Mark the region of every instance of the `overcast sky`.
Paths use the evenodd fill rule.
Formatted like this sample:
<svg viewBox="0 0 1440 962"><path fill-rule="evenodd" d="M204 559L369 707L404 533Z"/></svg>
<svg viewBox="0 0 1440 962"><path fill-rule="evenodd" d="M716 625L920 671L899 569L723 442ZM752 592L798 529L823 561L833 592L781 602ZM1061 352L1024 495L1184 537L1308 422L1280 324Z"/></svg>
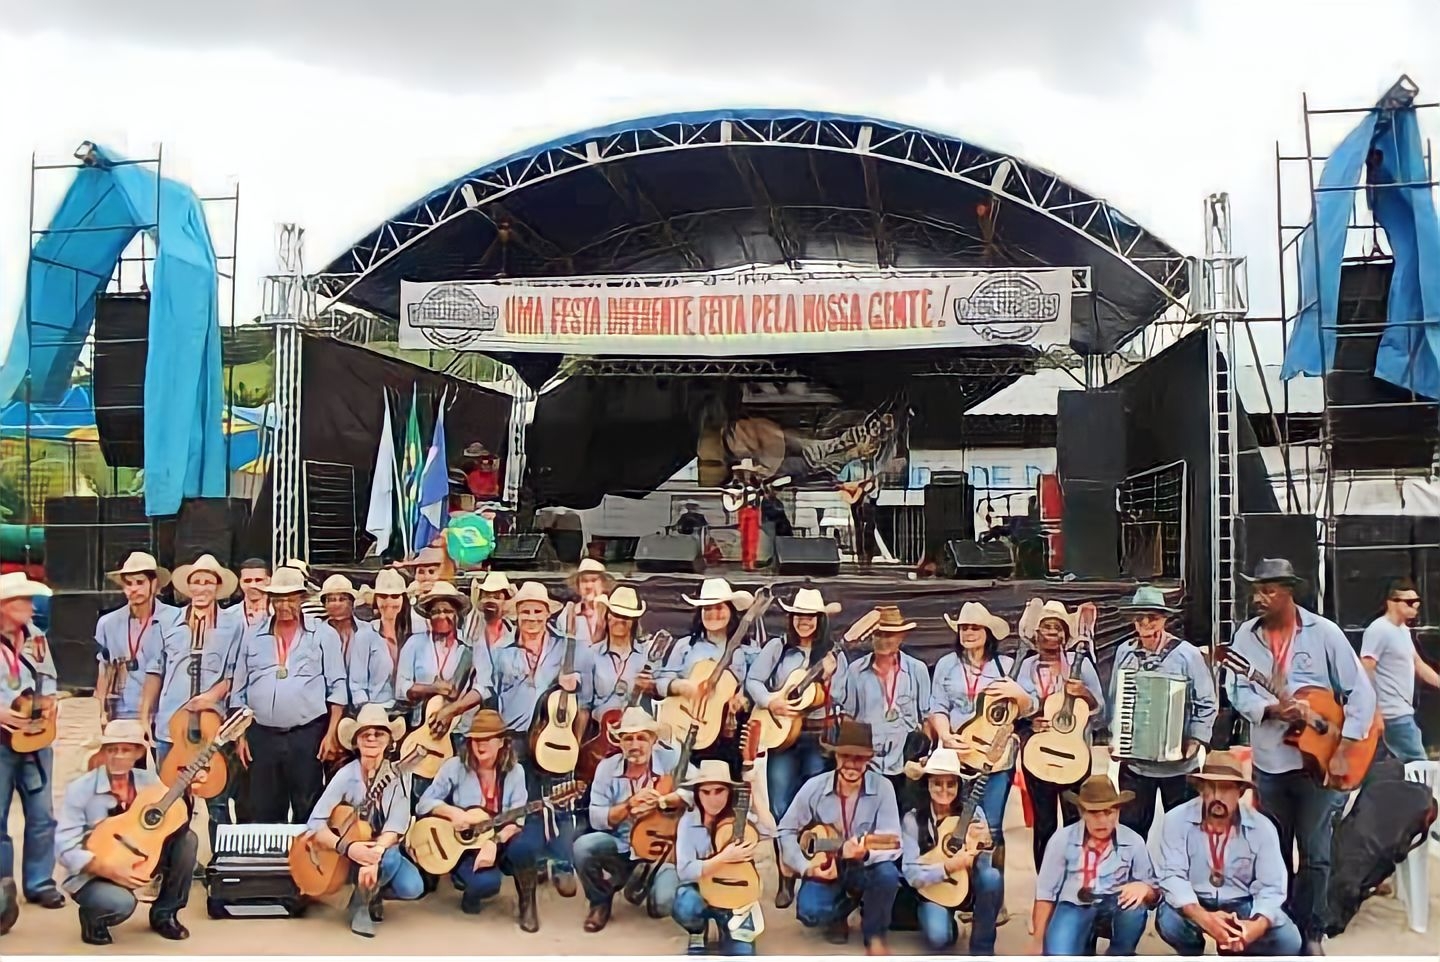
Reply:
<svg viewBox="0 0 1440 962"><path fill-rule="evenodd" d="M30 157L65 158L85 138L140 156L164 143L165 171L208 194L241 182L239 315L256 313L262 275L274 269L274 224L293 220L307 228L307 263L317 268L388 216L449 178L517 149L594 125L667 111L725 106L799 107L861 113L921 125L1016 154L1100 195L1185 252L1196 252L1202 240L1201 201L1211 190L1231 192L1240 249L1251 257L1252 299L1260 309L1275 309L1275 140L1299 151L1301 92L1316 106L1369 105L1404 71L1420 83L1423 99L1440 100L1440 2L1429 0L1038 0L903 2L732 0L718 4L560 0L501 5L467 0L255 0L2 0L0 15L0 340L7 336L20 302L30 205ZM51 174L39 184L42 222L66 184ZM1333 144L1345 130L1334 122L1316 129L1317 149Z"/></svg>

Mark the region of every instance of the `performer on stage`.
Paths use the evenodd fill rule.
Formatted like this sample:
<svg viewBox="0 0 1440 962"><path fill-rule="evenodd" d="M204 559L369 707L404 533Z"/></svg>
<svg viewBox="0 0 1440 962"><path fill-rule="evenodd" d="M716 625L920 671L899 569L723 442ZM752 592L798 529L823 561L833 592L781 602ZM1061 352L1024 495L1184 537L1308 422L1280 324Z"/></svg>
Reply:
<svg viewBox="0 0 1440 962"><path fill-rule="evenodd" d="M671 773L678 763L678 750L657 744L658 724L642 707L626 709L617 732L622 752L608 757L598 766L590 792L589 822L593 831L578 838L574 845L575 868L590 905L584 924L585 932L599 932L611 919L614 893L625 884L637 866L631 851L630 836L636 821L656 811L679 812L691 801L681 790L662 795L656 787L661 778ZM679 883L673 866L667 863L658 867L648 889L647 908L652 919L670 915Z"/></svg>
<svg viewBox="0 0 1440 962"><path fill-rule="evenodd" d="M52 800L54 749L49 746L26 752L15 752L8 736L0 736L0 878L7 890L0 900L8 903L0 911L0 929L8 930L14 923L19 910L13 881L15 857L14 840L10 833L9 813L14 795L19 794L24 828L21 886L27 902L53 910L66 904L54 881L56 823ZM0 575L0 725L13 731L29 726L30 718L13 712L14 701L28 690L43 698L52 699L57 695L57 670L47 638L34 626L34 597L51 597L51 590L18 571ZM59 709L52 700L42 713L53 725Z"/></svg>
<svg viewBox="0 0 1440 962"><path fill-rule="evenodd" d="M169 583L170 572L158 565L153 556L143 552L132 552L118 570L107 573L107 577L123 589L128 606L102 615L96 625L97 658L98 668L95 695L100 711L101 725L112 718L140 718L145 675L158 665L161 651L161 634L178 617L178 610L157 600L157 593Z"/></svg>
<svg viewBox="0 0 1440 962"><path fill-rule="evenodd" d="M879 607L880 620L872 639L873 652L858 659L847 670L844 713L866 724L873 732L877 771L889 779L897 798L907 794L904 773L904 749L907 738L922 727L932 700L930 673L924 663L900 650L915 622L905 620L897 606Z"/></svg>
<svg viewBox="0 0 1440 962"><path fill-rule="evenodd" d="M99 740L104 764L79 776L67 787L58 822L55 841L58 858L68 874L63 884L78 904L82 942L89 945L112 945L110 927L128 919L138 906L134 892L150 880L133 875L126 867L99 864L85 847L86 838L104 819L127 810L140 790L159 783L157 774L134 767L146 754L146 732L137 719L108 721ZM197 838L187 825L165 841L157 873L160 880L159 895L149 908L149 927L166 940L184 940L190 935L177 916L188 902L198 846Z"/></svg>
<svg viewBox="0 0 1440 962"><path fill-rule="evenodd" d="M632 693L641 696L641 705L647 707L655 688L653 676L646 666L652 655L650 639L639 637L640 620L648 608L631 587L620 586L598 600L606 621L589 661L590 673L586 686L592 699L589 709L592 721L600 719L608 712L626 709Z"/></svg>
<svg viewBox="0 0 1440 962"><path fill-rule="evenodd" d="M477 609L470 614L465 635L477 646L483 642L491 651L514 644L515 627L512 620L505 616L506 609L516 591L504 572L486 572L484 579L472 587L472 598L478 593Z"/></svg>
<svg viewBox="0 0 1440 962"><path fill-rule="evenodd" d="M866 437L861 440L856 450L856 457L846 463L836 475L835 479L849 504L856 561L863 570L868 570L877 552L876 533L876 508L878 493L878 479L875 459L879 448L873 439Z"/></svg>
<svg viewBox="0 0 1440 962"><path fill-rule="evenodd" d="M364 704L375 704L389 709L395 701L394 678L397 666L384 640L369 624L359 623L354 618L354 608L361 594L344 575L335 574L327 578L321 588L320 598L326 609L326 621L339 637L344 677L345 713L352 717Z"/></svg>
<svg viewBox="0 0 1440 962"><path fill-rule="evenodd" d="M1240 801L1245 791L1253 787L1248 763L1226 751L1210 752L1201 768L1189 777L1196 781L1200 795L1165 813L1157 873L1164 900L1156 915L1156 931L1167 944L1184 957L1197 957L1205 953L1205 936L1209 936L1223 954L1296 956L1302 949L1302 935L1283 909L1286 893L1286 869L1279 836L1271 821Z"/></svg>
<svg viewBox="0 0 1440 962"><path fill-rule="evenodd" d="M1080 809L1081 821L1064 826L1051 837L1038 873L1033 914L1034 954L1072 956L1093 955L1098 923L1106 924L1109 956L1134 956L1146 926L1150 906L1158 899L1159 891L1144 837L1120 823L1122 807L1135 798L1130 791L1118 791L1107 775L1091 775L1076 793L1067 793L1066 801Z"/></svg>
<svg viewBox="0 0 1440 962"><path fill-rule="evenodd" d="M760 513L759 506L764 494L764 489L759 477L757 466L747 457L732 466L732 480L726 488L722 489L735 507L741 546L742 567L746 571L756 571L760 538Z"/></svg>
<svg viewBox="0 0 1440 962"><path fill-rule="evenodd" d="M352 862L354 888L347 909L351 931L370 938L375 934L374 923L383 920L382 897L405 901L419 899L425 891L418 869L406 858L400 843L410 823L410 804L399 778L384 787L372 818L373 841L342 844L327 823L336 806L343 804L359 809L377 778L381 775L389 748L405 735L404 719L390 719L383 705L369 704L359 708L356 717L342 719L338 725L340 746L358 756L335 773L311 812L307 824L321 846L339 852Z"/></svg>
<svg viewBox="0 0 1440 962"><path fill-rule="evenodd" d="M862 914L862 933L868 955L887 955L886 935L890 929L895 898L900 884L899 849L867 851L860 839L872 833L900 836L901 824L891 781L869 767L876 756L876 737L865 722L842 720L834 742L821 744L836 757L837 771L817 775L804 784L778 826L783 861L794 872L804 876L796 897L797 918L807 927L824 927L831 944L845 944L849 937L848 917L858 905ZM836 861L827 868L812 869L798 842L799 833L817 822L835 829L845 841Z"/></svg>
<svg viewBox="0 0 1440 962"><path fill-rule="evenodd" d="M1287 867L1290 852L1298 846L1299 866L1294 872L1287 908L1304 938L1306 954L1320 954L1330 870L1333 825L1344 803L1345 793L1326 787L1305 770L1299 750L1283 741L1288 728L1306 717L1307 707L1292 697L1301 687L1330 689L1344 706L1343 741L1332 759L1329 774L1338 780L1349 777L1347 756L1355 742L1365 738L1376 718L1376 693L1343 631L1332 622L1296 605L1293 594L1300 581L1288 559L1263 559L1245 579L1253 585L1253 605L1260 615L1238 627L1232 640L1234 650L1287 694L1280 701L1249 679L1228 672L1227 693L1234 708L1250 722L1258 807L1276 824Z"/></svg>
<svg viewBox="0 0 1440 962"><path fill-rule="evenodd" d="M927 805L907 812L902 819L902 870L906 884L897 895L897 905L904 899L914 910L927 947L933 953L949 950L958 940L955 910L925 899L918 891L962 872L970 873L972 895L970 909L972 927L966 954L977 956L993 955L999 914L1004 902L1004 880L989 848L994 837L981 812L967 827L965 848L941 862L921 862L921 856L935 848L939 827L948 817L960 815L966 797L962 796L962 767L956 751L943 747L935 749L926 761L922 778Z"/></svg>
<svg viewBox="0 0 1440 962"><path fill-rule="evenodd" d="M698 596L682 595L682 599L696 610L690 634L673 646L664 666L655 673L655 686L660 697L693 697L700 681L690 677L694 668L700 661L720 661L730 637L741 623L742 615L755 600L750 592L734 590L725 579L708 577L702 584ZM691 757L696 761L706 758L721 758L731 765L732 774L739 769L738 740L734 733L722 736L706 749L696 751ZM729 668L740 685L727 710L736 721L746 702L743 693L746 679L746 663L738 651ZM683 733L672 733L678 738Z"/></svg>
<svg viewBox="0 0 1440 962"><path fill-rule="evenodd" d="M593 558L586 557L581 560L577 568L567 579L567 585L577 598L566 603L559 620L563 630L568 630L573 618L575 634L582 644L593 645L602 641L606 620L599 601L615 589L616 581L607 571L603 563Z"/></svg>
<svg viewBox="0 0 1440 962"><path fill-rule="evenodd" d="M424 631L429 627L412 609L408 589L403 577L396 570L384 569L377 574L373 588L369 593L371 607L376 617L369 625L381 638L398 674L400 654L411 635L417 631ZM396 700L404 700L407 694L398 688L394 690Z"/></svg>
<svg viewBox="0 0 1440 962"><path fill-rule="evenodd" d="M1425 662L1416 647L1409 625L1419 616L1421 599L1412 581L1402 578L1391 582L1388 587L1384 613L1366 628L1361 645L1362 660L1376 690L1378 703L1384 722L1382 740L1389 753L1403 762L1422 761L1427 758L1420 728L1415 719L1415 682L1417 678L1434 688L1440 688L1440 674Z"/></svg>
<svg viewBox="0 0 1440 962"><path fill-rule="evenodd" d="M1199 767L1198 749L1210 741L1218 706L1214 681L1201 650L1167 631L1166 620L1179 612L1166 605L1163 590L1142 584L1129 604L1121 607L1121 612L1131 616L1137 636L1121 643L1112 666L1110 705L1118 705L1116 683L1119 669L1128 667L1143 671L1167 673L1187 679L1184 758L1173 763L1122 759L1119 771L1119 789L1135 793L1135 801L1121 810L1121 823L1146 839L1153 821L1156 793L1160 796L1163 813L1195 795L1187 776Z"/></svg>

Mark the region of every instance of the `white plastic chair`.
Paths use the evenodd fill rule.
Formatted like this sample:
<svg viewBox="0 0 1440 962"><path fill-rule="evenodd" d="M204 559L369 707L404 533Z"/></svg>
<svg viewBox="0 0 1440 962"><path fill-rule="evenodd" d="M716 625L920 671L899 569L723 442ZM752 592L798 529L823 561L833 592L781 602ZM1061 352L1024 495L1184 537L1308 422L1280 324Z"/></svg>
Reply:
<svg viewBox="0 0 1440 962"><path fill-rule="evenodd" d="M1399 865L1396 872L1396 895L1406 908L1409 928L1418 933L1426 933L1428 925L1430 895L1429 890L1429 854L1433 846L1428 835L1426 840L1409 854L1404 862ZM1426 785L1440 801L1440 761L1418 761L1405 764L1405 780Z"/></svg>

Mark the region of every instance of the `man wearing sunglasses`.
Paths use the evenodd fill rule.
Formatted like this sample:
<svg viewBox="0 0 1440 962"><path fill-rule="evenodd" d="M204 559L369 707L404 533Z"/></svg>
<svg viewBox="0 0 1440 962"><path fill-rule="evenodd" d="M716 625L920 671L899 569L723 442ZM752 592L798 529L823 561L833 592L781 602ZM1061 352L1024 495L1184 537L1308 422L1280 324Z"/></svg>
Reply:
<svg viewBox="0 0 1440 962"><path fill-rule="evenodd" d="M1416 677L1433 687L1440 688L1440 674L1424 661L1414 643L1409 625L1419 616L1420 598L1412 580L1398 579L1391 582L1388 588L1384 613L1370 624L1364 632L1361 649L1362 660L1374 683L1379 707L1384 720L1383 740L1387 750L1402 762L1419 761L1427 758L1419 727L1414 716L1414 690Z"/></svg>

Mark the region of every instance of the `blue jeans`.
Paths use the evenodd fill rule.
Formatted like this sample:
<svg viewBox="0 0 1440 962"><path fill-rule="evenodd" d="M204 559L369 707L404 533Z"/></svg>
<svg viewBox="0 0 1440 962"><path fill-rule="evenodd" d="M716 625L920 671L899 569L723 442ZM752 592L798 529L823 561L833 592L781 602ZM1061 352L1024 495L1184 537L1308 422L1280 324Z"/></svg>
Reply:
<svg viewBox="0 0 1440 962"><path fill-rule="evenodd" d="M756 954L755 943L736 940L730 935L729 924L732 912L711 908L704 902L696 884L683 884L676 891L670 915L681 928L693 935L705 935L708 922L715 921L719 934L719 943L722 954L732 956L751 956Z"/></svg>
<svg viewBox="0 0 1440 962"><path fill-rule="evenodd" d="M53 810L52 789L53 749L47 747L37 752L20 754L14 752L6 745L0 744L0 878L14 875L14 844L7 827L13 795L18 792L24 820L22 890L27 897L35 898L43 891L54 888L55 849L54 842L56 823Z"/></svg>
<svg viewBox="0 0 1440 962"><path fill-rule="evenodd" d="M1182 956L1201 956L1205 950L1206 940L1202 930L1166 902L1162 902L1156 914L1156 930L1163 941ZM1301 934L1293 922L1287 919L1278 926L1272 925L1262 937L1250 946L1243 954L1269 956L1291 956L1299 954L1302 946ZM1205 909L1230 911L1242 919L1250 919L1252 900L1247 898L1225 903L1218 903L1208 899L1201 899L1200 903Z"/></svg>
<svg viewBox="0 0 1440 962"><path fill-rule="evenodd" d="M609 832L591 832L576 839L573 850L575 869L590 905L610 905L615 893L643 863L632 861L630 852L620 853L617 837ZM647 912L653 918L661 918L671 913L679 881L673 864L665 864L655 870L647 896Z"/></svg>
<svg viewBox="0 0 1440 962"><path fill-rule="evenodd" d="M796 898L796 914L800 922L807 927L827 926L846 920L858 903L862 914L862 933L866 946L875 938L883 938L890 929L895 898L900 886L900 874L897 860L887 860L864 865L849 863L842 865L838 879L834 881L820 881L806 877L800 884Z"/></svg>
<svg viewBox="0 0 1440 962"><path fill-rule="evenodd" d="M232 793L235 773L239 763L232 758L227 759L229 776L225 789L216 796L206 801L208 820L208 838L213 853L216 838L217 826L223 824L232 824L229 803ZM157 741L154 750L157 773L163 765L165 758L173 747L171 742Z"/></svg>
<svg viewBox="0 0 1440 962"><path fill-rule="evenodd" d="M1402 762L1422 761L1427 759L1421 730L1412 714L1393 718L1384 719L1385 726L1382 737L1385 747L1392 755Z"/></svg>
<svg viewBox="0 0 1440 962"><path fill-rule="evenodd" d="M1092 946L1097 921L1106 921L1109 925L1108 956L1134 956L1146 925L1149 909L1143 905L1128 909L1120 909L1116 895L1103 895L1089 905L1063 901L1057 902L1044 935L1043 950L1045 955L1076 956L1093 954Z"/></svg>
<svg viewBox="0 0 1440 962"><path fill-rule="evenodd" d="M576 838L581 834L581 814L578 803L573 802L553 812L555 833L544 841L544 852L551 866L552 874L568 874L573 872L573 850ZM511 740L517 764L522 766L526 779L528 799L541 799L555 784L567 780L544 772L529 757L528 735L522 735ZM541 814L527 818L527 825L533 823L540 827L550 816Z"/></svg>
<svg viewBox="0 0 1440 962"><path fill-rule="evenodd" d="M382 856L377 877L379 894L385 899L406 901L420 899L424 893L424 884L419 870L404 854L400 845L389 847ZM358 872L358 867L351 866L351 878L353 882Z"/></svg>
<svg viewBox="0 0 1440 962"><path fill-rule="evenodd" d="M1291 852L1298 848L1298 867L1291 873L1286 911L1304 937L1320 938L1327 909L1333 825L1344 805L1345 793L1321 787L1307 772L1297 770L1276 775L1256 769L1255 776L1258 807L1276 826L1287 872L1291 864Z"/></svg>
<svg viewBox="0 0 1440 962"><path fill-rule="evenodd" d="M532 816L528 818L520 833L498 849L496 864L478 870L474 866L474 852L463 853L451 876L463 889L462 906L477 912L483 900L499 894L504 876L514 877L517 872L535 867L544 846L540 819Z"/></svg>
<svg viewBox="0 0 1440 962"><path fill-rule="evenodd" d="M810 778L827 770L826 760L820 750L818 733L802 732L795 744L783 752L771 752L766 756L767 784L772 813L777 822L784 816L801 786Z"/></svg>

